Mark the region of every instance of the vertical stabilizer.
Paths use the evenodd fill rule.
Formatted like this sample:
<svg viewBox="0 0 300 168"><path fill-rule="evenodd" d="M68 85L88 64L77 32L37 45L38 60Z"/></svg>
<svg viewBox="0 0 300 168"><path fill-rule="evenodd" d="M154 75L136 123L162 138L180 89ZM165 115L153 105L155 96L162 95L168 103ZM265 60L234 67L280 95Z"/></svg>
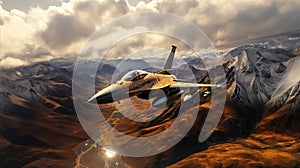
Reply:
<svg viewBox="0 0 300 168"><path fill-rule="evenodd" d="M172 45L172 49L167 60L166 65L165 63L164 69L171 69L172 67L174 57L175 53L177 47L174 45Z"/></svg>

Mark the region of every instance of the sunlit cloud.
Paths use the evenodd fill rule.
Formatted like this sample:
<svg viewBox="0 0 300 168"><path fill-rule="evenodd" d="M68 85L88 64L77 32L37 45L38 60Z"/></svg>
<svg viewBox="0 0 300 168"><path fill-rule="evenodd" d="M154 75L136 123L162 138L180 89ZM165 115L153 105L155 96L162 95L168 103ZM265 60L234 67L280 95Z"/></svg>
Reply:
<svg viewBox="0 0 300 168"><path fill-rule="evenodd" d="M210 1L202 0L194 0L184 1L180 0L170 1L156 0L140 1L126 1L120 0L116 1L106 0L75 0L65 1L59 0L59 2L49 3L44 2L40 5L33 4L31 8L22 9L16 6L16 9L10 8L4 8L7 1L0 1L1 51L0 62L7 62L13 58L19 60L17 65L26 64L39 60L54 58L64 58L75 57L80 51L90 36L98 29L108 22L121 16L132 13L145 11L164 12L172 13L192 22L201 28L208 36L217 48L225 47L230 44L243 41L300 29L300 24L298 16L300 16L300 1L286 0L272 0L268 1L258 0L248 0L244 1L232 0L225 1L221 0L214 0ZM128 40L128 46L123 45L124 51L119 49L110 53L123 54L129 54L136 49L142 48L146 45L154 45L169 40L161 36L158 40L144 41L150 39L138 38L132 38ZM127 31L134 27L134 21L128 21L128 24L108 30L103 36L102 40L109 40L112 35L118 30ZM183 27L175 23L167 28L171 31L178 32L182 32ZM150 20L144 20L158 23L165 22L156 18L149 18ZM186 36L193 37L193 33L187 32ZM28 51L28 46L32 46L32 52ZM24 51L35 54L29 54L23 53ZM14 5L12 0L9 5ZM7 64L2 63L1 67ZM40 56L38 60L35 56Z"/></svg>
<svg viewBox="0 0 300 168"><path fill-rule="evenodd" d="M29 62L16 58L8 57L6 58L1 60L0 63L0 67L7 67L7 68L19 66L28 65L29 63Z"/></svg>

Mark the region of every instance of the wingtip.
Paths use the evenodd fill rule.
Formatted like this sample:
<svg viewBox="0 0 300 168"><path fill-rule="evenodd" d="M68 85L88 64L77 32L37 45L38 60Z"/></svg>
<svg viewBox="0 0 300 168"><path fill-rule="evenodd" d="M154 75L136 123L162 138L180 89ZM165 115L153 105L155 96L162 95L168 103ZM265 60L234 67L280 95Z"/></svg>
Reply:
<svg viewBox="0 0 300 168"><path fill-rule="evenodd" d="M91 104L94 103L96 98L95 95L93 96L88 100L87 99L87 103Z"/></svg>
<svg viewBox="0 0 300 168"><path fill-rule="evenodd" d="M87 103L92 103L90 102L94 99L90 98L88 101L87 99Z"/></svg>

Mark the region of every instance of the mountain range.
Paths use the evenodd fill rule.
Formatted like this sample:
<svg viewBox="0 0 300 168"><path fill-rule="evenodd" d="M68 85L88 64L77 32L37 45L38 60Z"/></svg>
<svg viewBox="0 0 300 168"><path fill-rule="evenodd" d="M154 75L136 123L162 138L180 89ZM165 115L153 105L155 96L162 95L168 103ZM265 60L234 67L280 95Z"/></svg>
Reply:
<svg viewBox="0 0 300 168"><path fill-rule="evenodd" d="M191 130L180 142L170 149L162 153L153 156L138 158L123 156L107 159L101 151L101 147L94 145L79 123L73 104L72 89L72 79L74 63L66 61L39 62L32 65L0 70L0 167L104 167L134 167L300 167L300 76L300 48L295 46L289 47L270 47L263 43L245 45L234 48L223 54L221 64L215 68L224 68L226 79L226 104L220 121L211 136L205 141L199 144L198 137L210 107L214 105L210 103L210 96L204 96L206 88L200 89L201 102L196 120ZM134 136L149 136L154 135L168 128L176 119L180 101L176 101L173 106L164 108L161 114L156 116L155 120L142 124L124 118L113 104L102 105L101 109L109 122L117 129L126 134ZM123 67L118 67L121 60L107 60L99 65L93 61L81 63L89 66L98 66L96 81L96 88L101 89L109 84L115 71L121 75L133 67L155 71L159 68L144 60L126 59ZM196 58L186 58L187 65L176 67L180 71L190 67L199 81L209 82L209 77L201 60ZM138 109L147 109L149 105L148 101L134 98L132 100ZM290 40L298 40L298 36L289 36ZM133 112L124 105L121 110ZM87 74L82 74L82 78L90 78ZM149 117L146 113L136 117ZM85 149L84 144L91 147Z"/></svg>

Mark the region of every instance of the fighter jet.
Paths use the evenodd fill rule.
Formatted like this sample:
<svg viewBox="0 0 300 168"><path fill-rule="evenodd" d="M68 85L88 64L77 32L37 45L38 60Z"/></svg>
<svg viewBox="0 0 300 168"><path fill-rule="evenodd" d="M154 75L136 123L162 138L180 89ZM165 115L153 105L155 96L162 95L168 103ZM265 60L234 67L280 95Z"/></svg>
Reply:
<svg viewBox="0 0 300 168"><path fill-rule="evenodd" d="M195 88L204 87L219 87L221 85L184 82L184 80L179 80L173 75L169 72L172 68L173 61L175 53L177 47L172 44L172 48L164 68L156 72L149 72L142 70L132 70L125 74L118 82L114 83L107 87L99 91L88 100L88 102L97 102L98 104L102 104L116 102L133 96L137 96L139 98L148 100L153 98L152 102L152 106L156 107L164 103L166 103L179 97L184 93L180 88L190 88L197 87ZM193 94L185 95L183 100L186 101L190 100L199 90L199 89Z"/></svg>

